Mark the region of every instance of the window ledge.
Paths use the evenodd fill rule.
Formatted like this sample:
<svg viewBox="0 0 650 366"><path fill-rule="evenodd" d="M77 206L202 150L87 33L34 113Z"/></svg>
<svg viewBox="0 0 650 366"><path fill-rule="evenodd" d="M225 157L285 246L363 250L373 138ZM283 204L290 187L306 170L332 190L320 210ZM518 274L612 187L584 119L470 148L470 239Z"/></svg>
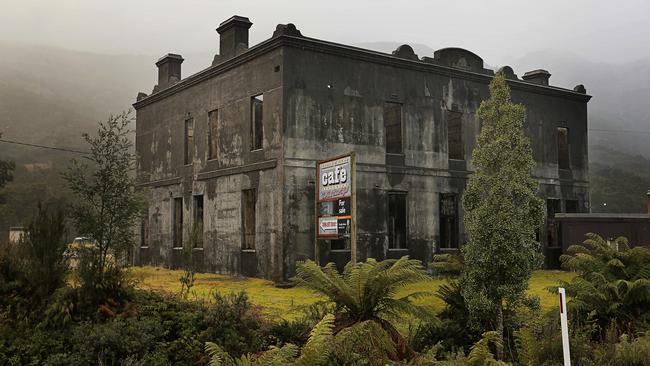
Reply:
<svg viewBox="0 0 650 366"><path fill-rule="evenodd" d="M140 246L140 249L149 249L149 246Z"/></svg>
<svg viewBox="0 0 650 366"><path fill-rule="evenodd" d="M437 249L441 252L456 252L460 250L459 248L451 248L448 247L444 248L439 248Z"/></svg>
<svg viewBox="0 0 650 366"><path fill-rule="evenodd" d="M254 249L242 249L241 252L246 253L256 253L256 250Z"/></svg>
<svg viewBox="0 0 650 366"><path fill-rule="evenodd" d="M196 247L191 249L194 251L202 251L205 249L202 247Z"/></svg>
<svg viewBox="0 0 650 366"><path fill-rule="evenodd" d="M330 252L341 253L348 253L352 251L349 249L330 249Z"/></svg>
<svg viewBox="0 0 650 366"><path fill-rule="evenodd" d="M173 247L172 250L182 250L185 248L181 247Z"/></svg>
<svg viewBox="0 0 650 366"><path fill-rule="evenodd" d="M401 251L409 251L409 249L407 248L388 248L388 251L396 251L394 252Z"/></svg>

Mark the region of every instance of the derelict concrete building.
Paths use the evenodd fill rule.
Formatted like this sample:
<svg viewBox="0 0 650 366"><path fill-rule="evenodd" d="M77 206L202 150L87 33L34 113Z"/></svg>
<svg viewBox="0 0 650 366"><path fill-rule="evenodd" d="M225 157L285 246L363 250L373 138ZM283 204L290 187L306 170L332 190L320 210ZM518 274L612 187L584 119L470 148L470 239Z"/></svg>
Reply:
<svg viewBox="0 0 650 366"><path fill-rule="evenodd" d="M480 126L476 113L481 101L489 96L488 86L495 72L484 68L483 60L474 53L458 48L443 48L420 59L407 44L387 54L305 37L293 24L278 25L270 38L249 48L248 31L252 24L247 18L234 16L219 25L220 51L210 67L186 78L181 77L182 56L169 53L158 61L158 82L151 95L140 93L134 106L137 114L136 142L139 178L148 191L149 209L142 222L141 246L136 252L136 261L175 267L182 263L182 247L192 246L193 259L206 271L241 274L282 280L292 276L296 261L315 257L315 161L354 151L357 161L358 242L357 257L383 259L406 255L428 261L434 251L456 250L465 240L460 199L472 168L471 155ZM571 90L548 85L550 73L539 69L517 77L510 67L504 67L514 100L527 106L526 133L530 136L543 198L547 199L550 218L556 212L589 212L587 169L587 103L590 98L581 85ZM319 241L321 261L347 262L351 255L346 241ZM541 233L542 241L553 247L553 233ZM191 227L198 227L198 235L192 235Z"/></svg>

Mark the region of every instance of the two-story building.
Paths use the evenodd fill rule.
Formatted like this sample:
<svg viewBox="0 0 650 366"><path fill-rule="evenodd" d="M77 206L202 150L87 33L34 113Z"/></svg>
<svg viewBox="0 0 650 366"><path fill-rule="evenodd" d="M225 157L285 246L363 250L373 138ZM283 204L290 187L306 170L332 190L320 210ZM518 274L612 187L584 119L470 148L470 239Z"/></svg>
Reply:
<svg viewBox="0 0 650 366"><path fill-rule="evenodd" d="M292 24L279 24L270 38L250 48L247 33L252 24L247 18L234 16L219 25L220 49L211 66L189 77L181 77L182 56L169 53L158 61L158 82L151 95L140 93L134 106L137 112L136 147L139 157L138 174L150 198L148 213L143 219L137 263L180 266L183 246L193 245L194 260L206 271L264 277L280 281L293 275L296 261L315 257L315 162L352 151L356 154L357 218L357 258L395 258L406 254L427 262L435 251L455 250L465 242L461 196L472 169L471 153L481 124L476 114L481 101L489 97L489 84L494 74L475 53L459 48L444 48L420 59L407 44L388 54L306 37ZM537 164L534 174L540 183L540 195L547 199L550 217L557 212L589 212L587 137L587 103L590 98L581 84L571 90L548 85L550 74L542 69L528 72L519 78L509 66L501 69L507 76L514 101L527 106L526 128ZM351 257L348 240L319 241L320 260L344 263ZM540 234L542 242L553 241L551 230ZM192 227L199 230L198 240L193 240Z"/></svg>

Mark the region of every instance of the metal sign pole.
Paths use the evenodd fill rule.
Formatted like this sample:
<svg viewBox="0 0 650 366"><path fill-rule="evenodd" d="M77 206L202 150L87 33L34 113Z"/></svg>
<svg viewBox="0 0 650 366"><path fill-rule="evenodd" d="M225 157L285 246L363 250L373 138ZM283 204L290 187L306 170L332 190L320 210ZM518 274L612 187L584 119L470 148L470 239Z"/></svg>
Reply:
<svg viewBox="0 0 650 366"><path fill-rule="evenodd" d="M316 264L320 266L319 239L318 241L319 219L318 211L320 188L319 180L320 172L320 164L318 160L316 163L316 178L315 185L314 208L314 216L315 224L314 229L315 227L314 234L314 260Z"/></svg>
<svg viewBox="0 0 650 366"><path fill-rule="evenodd" d="M352 215L351 222L351 230L350 237L351 243L351 261L353 265L357 263L357 244L356 240L357 222L357 217L356 210L357 206L356 201L356 183L357 179L356 174L357 174L356 167L356 155L353 151L351 155L352 187L351 198L351 211Z"/></svg>
<svg viewBox="0 0 650 366"><path fill-rule="evenodd" d="M567 314L565 292L565 288L559 288L560 308L561 331L563 348L564 366L571 366L570 357L569 338L568 327Z"/></svg>

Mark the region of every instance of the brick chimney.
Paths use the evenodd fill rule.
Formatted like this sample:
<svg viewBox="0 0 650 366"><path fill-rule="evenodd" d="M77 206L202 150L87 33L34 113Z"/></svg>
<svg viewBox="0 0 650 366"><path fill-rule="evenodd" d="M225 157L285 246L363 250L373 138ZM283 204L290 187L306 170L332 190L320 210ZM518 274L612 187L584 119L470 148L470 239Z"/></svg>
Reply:
<svg viewBox="0 0 650 366"><path fill-rule="evenodd" d="M538 70L529 71L525 73L522 77L522 79L528 82L541 85L548 86L549 84L549 79L551 75L547 70L538 69Z"/></svg>
<svg viewBox="0 0 650 366"><path fill-rule="evenodd" d="M172 85L181 80L181 65L184 60L181 55L169 53L161 58L155 63L158 68L158 83L156 91L164 89Z"/></svg>
<svg viewBox="0 0 650 366"><path fill-rule="evenodd" d="M247 17L238 16L234 16L220 24L220 26L216 29L220 36L220 47L219 56L225 60L235 56L243 51L248 49L249 39L249 30L252 24Z"/></svg>

